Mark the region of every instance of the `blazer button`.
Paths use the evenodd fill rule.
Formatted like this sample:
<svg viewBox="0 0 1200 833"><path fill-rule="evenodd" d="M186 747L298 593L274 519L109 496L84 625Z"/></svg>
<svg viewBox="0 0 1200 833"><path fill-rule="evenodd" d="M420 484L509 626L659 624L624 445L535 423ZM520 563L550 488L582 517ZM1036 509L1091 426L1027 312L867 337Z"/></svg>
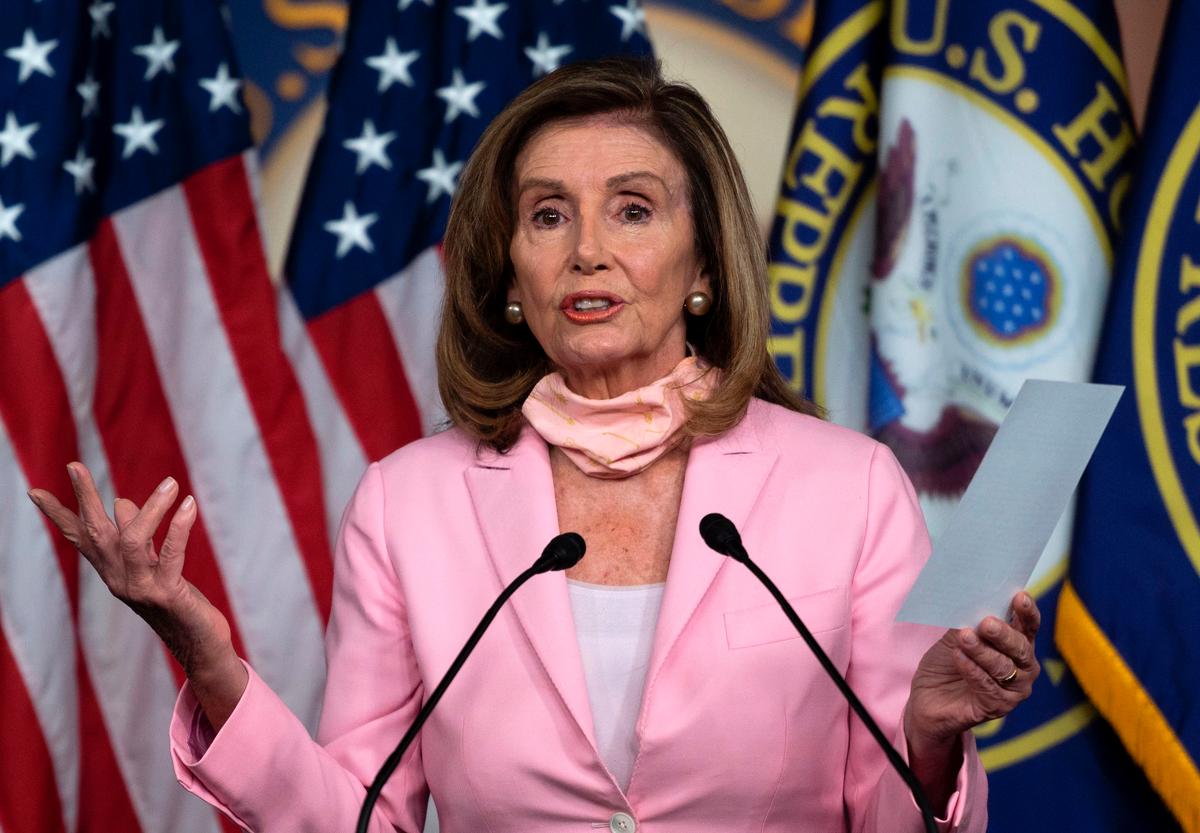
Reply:
<svg viewBox="0 0 1200 833"><path fill-rule="evenodd" d="M636 829L636 823L633 817L626 813L622 812L618 812L613 815L610 820L609 826L612 833L635 833Z"/></svg>

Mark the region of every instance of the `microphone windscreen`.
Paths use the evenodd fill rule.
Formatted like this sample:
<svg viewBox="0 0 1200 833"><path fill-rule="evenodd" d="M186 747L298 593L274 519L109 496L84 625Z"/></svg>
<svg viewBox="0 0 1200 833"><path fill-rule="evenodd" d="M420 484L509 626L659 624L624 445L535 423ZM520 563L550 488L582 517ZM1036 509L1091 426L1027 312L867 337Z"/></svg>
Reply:
<svg viewBox="0 0 1200 833"><path fill-rule="evenodd" d="M724 516L718 513L709 513L702 518L699 525L700 534L707 545L712 549L722 554L737 558L742 550L740 535L732 522Z"/></svg>
<svg viewBox="0 0 1200 833"><path fill-rule="evenodd" d="M546 565L546 569L552 571L566 570L576 565L584 556L586 549L586 545L582 536L574 532L567 532L556 536L547 545L542 554L540 561Z"/></svg>

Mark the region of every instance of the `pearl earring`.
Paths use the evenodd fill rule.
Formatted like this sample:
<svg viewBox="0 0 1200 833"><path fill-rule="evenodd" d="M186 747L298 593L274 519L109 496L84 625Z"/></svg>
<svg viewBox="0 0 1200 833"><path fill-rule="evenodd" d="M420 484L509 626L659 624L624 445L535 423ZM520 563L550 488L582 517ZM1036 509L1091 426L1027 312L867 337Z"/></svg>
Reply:
<svg viewBox="0 0 1200 833"><path fill-rule="evenodd" d="M512 325L518 325L524 322L523 308L520 302L515 301L507 303L504 312L505 320Z"/></svg>
<svg viewBox="0 0 1200 833"><path fill-rule="evenodd" d="M710 311L712 304L712 298L706 293L697 291L689 294L685 300L684 306L686 311L693 316L700 317L705 315Z"/></svg>

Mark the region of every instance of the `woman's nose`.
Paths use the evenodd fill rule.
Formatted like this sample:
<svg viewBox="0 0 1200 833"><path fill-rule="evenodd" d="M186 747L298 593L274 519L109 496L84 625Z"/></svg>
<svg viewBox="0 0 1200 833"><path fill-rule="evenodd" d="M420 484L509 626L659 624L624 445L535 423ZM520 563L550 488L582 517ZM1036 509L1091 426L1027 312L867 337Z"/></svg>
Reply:
<svg viewBox="0 0 1200 833"><path fill-rule="evenodd" d="M572 255L571 271L580 274L592 274L597 271L608 270L610 257L602 224L598 219L582 218L576 225L576 236L574 249Z"/></svg>

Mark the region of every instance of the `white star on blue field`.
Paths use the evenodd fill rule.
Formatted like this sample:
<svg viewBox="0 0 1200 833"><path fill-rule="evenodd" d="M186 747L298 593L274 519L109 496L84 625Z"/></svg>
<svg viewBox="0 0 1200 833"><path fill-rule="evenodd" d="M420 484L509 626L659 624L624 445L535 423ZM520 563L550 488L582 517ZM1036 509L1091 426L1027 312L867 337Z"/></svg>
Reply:
<svg viewBox="0 0 1200 833"><path fill-rule="evenodd" d="M78 15L53 14L47 3L33 6L46 13L0 15L0 285L88 238L104 217L177 183L211 163L240 154L251 147L248 119L240 95L243 85L221 21L208 4L172 4L170 13L160 4L119 3L115 0L86 0Z"/></svg>

